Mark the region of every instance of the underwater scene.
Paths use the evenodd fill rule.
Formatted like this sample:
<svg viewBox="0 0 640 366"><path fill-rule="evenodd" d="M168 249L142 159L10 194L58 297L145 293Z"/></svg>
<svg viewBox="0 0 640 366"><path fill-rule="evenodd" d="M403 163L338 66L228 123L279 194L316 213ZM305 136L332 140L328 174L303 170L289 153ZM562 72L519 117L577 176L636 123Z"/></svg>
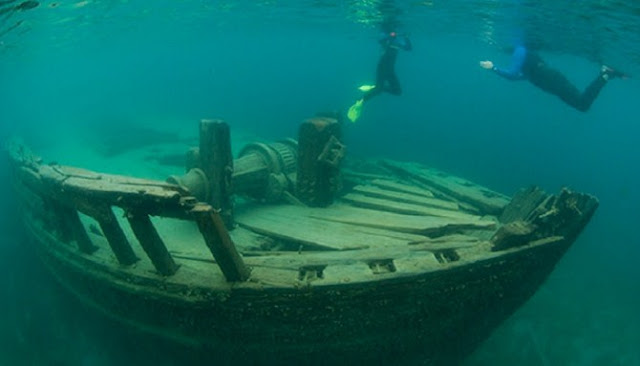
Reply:
<svg viewBox="0 0 640 366"><path fill-rule="evenodd" d="M77 289L70 291L59 274L43 263L30 225L25 225L21 197L14 189L15 172L6 153L18 140L39 156L47 167L72 166L102 173L161 181L185 174L184 154L202 141L202 120L223 120L228 126L233 157L243 156L246 144L297 139L306 120L319 129L326 123L340 129L340 142L335 143L346 158L365 162L381 159L397 173L407 161L443 171L489 188L495 197L510 197L533 184L552 194L566 188L598 198L598 208L566 252L561 252L533 290L517 299L501 299L509 304L486 333L464 322L474 322L472 313L445 339L472 338L458 356L426 358L401 341L392 342L372 361L361 333L362 357L368 364L496 366L501 365L640 365L640 265L640 252L635 225L640 224L640 171L637 163L640 150L640 3L630 0L428 0L257 0L253 1L177 0L0 0L0 140L4 146L0 167L0 228L0 365L67 365L71 366L150 365L289 364L290 358L229 356L172 341L172 334L157 334L136 328L83 300ZM368 263L373 273L402 271L401 261ZM374 320L352 316L347 323L363 326L400 315L381 311ZM404 323L390 321L383 331L389 339L404 333ZM98 286L86 286L86 295L120 303ZM109 235L103 222L87 226L94 241ZM162 267L173 274L189 253L173 254L177 263ZM312 267L314 276L330 281L331 270ZM186 238L172 226L161 233L178 240ZM339 350L340 336L352 342L342 330L336 331L332 347ZM331 359L314 358L308 364L341 364ZM457 261L448 248L438 261ZM359 179L378 177L378 170L358 175ZM264 245L259 251L285 251L281 247ZM321 281L299 272L298 280ZM482 220L492 215L469 209ZM443 352L456 352L456 346L442 345ZM327 242L339 233L326 230ZM297 323L292 329L315 332ZM354 165L343 164L345 175Z"/></svg>

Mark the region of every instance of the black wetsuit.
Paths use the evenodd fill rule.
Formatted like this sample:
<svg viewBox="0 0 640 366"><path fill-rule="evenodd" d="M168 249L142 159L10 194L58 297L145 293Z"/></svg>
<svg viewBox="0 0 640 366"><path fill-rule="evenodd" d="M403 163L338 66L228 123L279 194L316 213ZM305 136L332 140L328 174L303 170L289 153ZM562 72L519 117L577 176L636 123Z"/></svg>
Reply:
<svg viewBox="0 0 640 366"><path fill-rule="evenodd" d="M534 52L528 51L525 47L519 46L514 50L512 64L509 69L493 68L496 73L508 79L513 80L526 79L534 85L548 93L558 96L562 100L569 105L580 111L584 112L588 110L601 91L607 80L602 73L598 75L584 91L579 90L560 72L546 65L542 58Z"/></svg>
<svg viewBox="0 0 640 366"><path fill-rule="evenodd" d="M388 36L380 40L383 49L383 53L379 61L377 66L375 87L366 93L362 98L366 101L379 94L385 92L395 95L402 95L402 90L398 78L395 72L395 64L399 49L410 51L412 47L410 40L406 37L400 39L396 36Z"/></svg>

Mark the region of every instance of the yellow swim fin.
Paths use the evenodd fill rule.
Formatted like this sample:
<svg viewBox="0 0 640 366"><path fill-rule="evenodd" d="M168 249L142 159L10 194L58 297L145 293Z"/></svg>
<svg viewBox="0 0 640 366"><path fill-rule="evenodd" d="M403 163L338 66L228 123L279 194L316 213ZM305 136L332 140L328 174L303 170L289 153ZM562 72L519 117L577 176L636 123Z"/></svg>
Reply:
<svg viewBox="0 0 640 366"><path fill-rule="evenodd" d="M365 99L361 99L357 101L356 100L355 104L350 107L347 113L347 115L348 119L352 122L356 122L359 118L361 114L364 100Z"/></svg>
<svg viewBox="0 0 640 366"><path fill-rule="evenodd" d="M375 88L375 85L369 85L365 84L358 87L359 90L363 92L367 92Z"/></svg>

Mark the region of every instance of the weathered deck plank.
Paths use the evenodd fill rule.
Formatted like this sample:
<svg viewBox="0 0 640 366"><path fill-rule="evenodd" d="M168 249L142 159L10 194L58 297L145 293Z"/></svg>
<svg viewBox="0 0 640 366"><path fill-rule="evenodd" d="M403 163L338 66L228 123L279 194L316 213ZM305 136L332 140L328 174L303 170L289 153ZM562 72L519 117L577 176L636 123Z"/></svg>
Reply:
<svg viewBox="0 0 640 366"><path fill-rule="evenodd" d="M50 184L64 186L64 191L70 194L93 195L115 205L123 200L152 201L159 203L177 203L183 191L177 186L158 181L126 177L117 175L101 174L75 168L60 166L42 166L39 172L45 184Z"/></svg>
<svg viewBox="0 0 640 366"><path fill-rule="evenodd" d="M350 203L355 206L403 214L411 215L444 217L464 219L476 219L480 217L469 214L453 210L426 206L417 204L399 202L391 199L377 198L359 194L351 193L342 197L342 200Z"/></svg>
<svg viewBox="0 0 640 366"><path fill-rule="evenodd" d="M384 179L376 179L371 182L371 184L387 190L399 192L406 193L419 196L428 197L434 197L434 194L430 191L422 188L400 183Z"/></svg>
<svg viewBox="0 0 640 366"><path fill-rule="evenodd" d="M349 231L358 230L369 230L365 228L383 229L389 235L402 238L407 234L413 234L433 236L439 236L457 232L467 229L490 230L495 229L495 222L479 218L459 219L428 216L419 216L405 215L360 208L342 204L335 204L326 208L313 208L294 206L266 206L259 208L253 208L248 212L238 213L239 222L242 222L242 218L248 214L284 217L294 221L282 220L289 226L293 226L296 221L303 222L309 218L313 218L323 221L334 222L352 225ZM337 236L334 232L331 236Z"/></svg>
<svg viewBox="0 0 640 366"><path fill-rule="evenodd" d="M464 202L467 202L489 214L500 214L504 208L510 201L509 197L476 184L465 179L453 176L433 168L428 168L416 163L406 163L387 160L382 160L382 165L397 172L400 172L435 188Z"/></svg>
<svg viewBox="0 0 640 366"><path fill-rule="evenodd" d="M423 236L395 232L367 227L356 227L347 224L319 219L313 217L313 212L321 212L326 209L313 209L295 206L274 206L254 209L237 215L237 221L242 227L269 237L281 239L318 249L347 250L375 247L398 246L406 246L409 242L423 240Z"/></svg>
<svg viewBox="0 0 640 366"><path fill-rule="evenodd" d="M436 198L423 196L414 194L379 188L375 186L367 186L361 185L353 188L353 192L361 194L366 196L391 200L398 202L408 203L418 205L429 207L433 207L457 211L459 207L457 203Z"/></svg>

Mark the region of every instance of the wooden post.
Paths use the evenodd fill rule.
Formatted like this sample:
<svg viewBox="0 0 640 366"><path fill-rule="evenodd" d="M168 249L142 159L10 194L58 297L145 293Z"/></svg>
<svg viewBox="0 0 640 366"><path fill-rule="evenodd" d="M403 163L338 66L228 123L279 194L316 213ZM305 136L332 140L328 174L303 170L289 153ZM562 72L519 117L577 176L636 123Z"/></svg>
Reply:
<svg viewBox="0 0 640 366"><path fill-rule="evenodd" d="M202 169L209 180L211 187L211 197L209 203L216 209L220 210L220 215L228 229L232 229L234 225L233 214L233 204L231 198L231 187L233 168L233 159L231 151L229 126L224 122L220 120L211 120L203 119L200 124L200 147L199 149Z"/></svg>
<svg viewBox="0 0 640 366"><path fill-rule="evenodd" d="M340 126L335 119L325 118L313 118L303 122L299 129L298 152L298 164L296 192L298 199L309 206L324 207L332 203L340 185L339 178L339 164L344 152L344 146L339 142L341 135Z"/></svg>
<svg viewBox="0 0 640 366"><path fill-rule="evenodd" d="M130 244L120 226L110 206L98 207L99 213L96 218L112 250L121 264L126 265L130 265L134 263L138 260L133 251Z"/></svg>
<svg viewBox="0 0 640 366"><path fill-rule="evenodd" d="M249 278L250 271L245 265L243 260L238 253L236 248L230 237L220 216L210 205L198 204L191 211L195 216L196 221L208 247L222 271L227 281L231 282L238 281L244 281Z"/></svg>
<svg viewBox="0 0 640 366"><path fill-rule="evenodd" d="M155 228L147 214L134 212L127 212L127 218L136 237L158 272L166 277L172 275L177 271L178 266L174 261L162 239Z"/></svg>

